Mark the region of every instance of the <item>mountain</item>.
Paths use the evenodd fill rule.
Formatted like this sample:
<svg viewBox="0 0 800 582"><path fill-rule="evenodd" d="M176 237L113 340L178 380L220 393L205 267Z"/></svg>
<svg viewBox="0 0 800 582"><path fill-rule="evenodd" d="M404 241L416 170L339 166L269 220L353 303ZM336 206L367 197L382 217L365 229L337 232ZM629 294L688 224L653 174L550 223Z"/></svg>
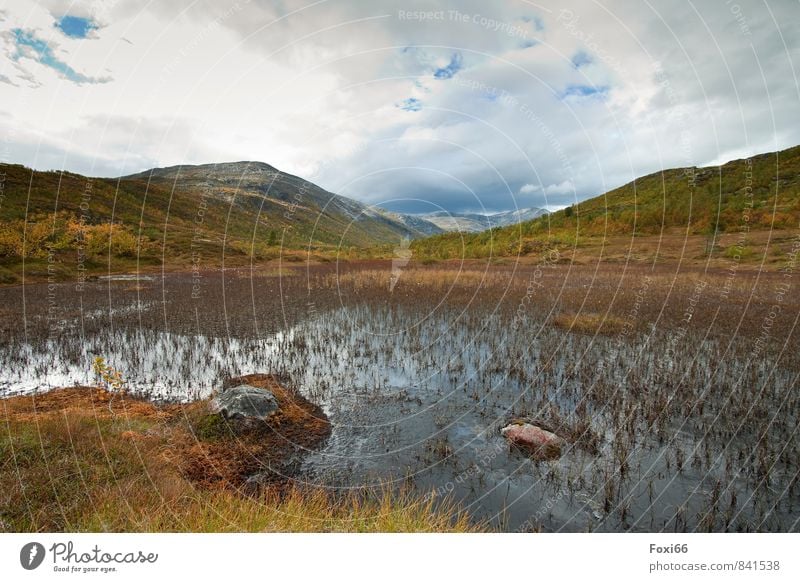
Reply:
<svg viewBox="0 0 800 582"><path fill-rule="evenodd" d="M485 230L491 226L487 216L478 214L468 213L453 213L445 211L439 211L418 216L432 223L445 232L455 232L468 233L479 232Z"/></svg>
<svg viewBox="0 0 800 582"><path fill-rule="evenodd" d="M437 227L440 232L465 232L469 233L480 232L488 229L517 224L537 217L547 213L547 210L538 208L529 208L502 212L491 214L462 213L443 211L417 215L403 215L407 217L413 216L420 220L426 221ZM436 234L434 231L429 234ZM422 230L421 226L417 229Z"/></svg>
<svg viewBox="0 0 800 582"><path fill-rule="evenodd" d="M570 251L594 246L608 257L607 241L617 236L622 253L634 253L631 241L642 240L663 258L663 242L675 238L678 258L686 256L686 241L697 239L695 254L719 252L736 260L765 255L755 246L759 239L778 242L769 248L769 260L777 263L795 255L796 230L800 221L800 150L800 146L712 167L673 168L645 176L567 209L524 220L544 210L528 209L491 215L439 213L424 215L403 215L372 207L327 191L313 183L257 161L159 168L120 178L92 178L68 172L40 172L18 165L0 165L0 283L19 282L24 264L26 281L51 276L72 278L94 272L129 270L142 267L199 268L244 264L280 257L297 261L308 252L322 260L343 253L347 256L385 256L388 249L409 238L416 259L531 255L554 248Z"/></svg>
<svg viewBox="0 0 800 582"><path fill-rule="evenodd" d="M113 268L119 270L142 265L178 265L207 266L242 263L286 255L287 249L327 254L398 244L404 238L416 238L433 233L429 222L404 219L332 193L308 181L259 162L238 162L191 166L187 165L159 168L119 178L93 178L67 172L35 171L20 165L0 165L3 198L0 213L0 282L18 281L24 254L26 275L46 268L50 256L57 271L73 273Z"/></svg>
<svg viewBox="0 0 800 582"><path fill-rule="evenodd" d="M509 226L532 220L549 213L546 209L538 208L528 208L497 213L489 216L491 222L493 227L498 227Z"/></svg>
<svg viewBox="0 0 800 582"><path fill-rule="evenodd" d="M429 229L418 230L410 223L392 214L327 191L305 179L283 172L265 163L243 161L239 162L158 168L121 178L188 194L214 198L250 211L270 228L290 228L300 235L300 244L319 243L340 246L368 246L395 242L402 237L416 238L430 234Z"/></svg>
<svg viewBox="0 0 800 582"><path fill-rule="evenodd" d="M669 169L644 176L620 187L562 210L512 226L466 235L447 233L411 243L416 256L438 258L513 256L539 252L543 249L557 247L573 249L615 236L624 237L672 234L680 238L693 236L708 239L711 245L719 244L719 238L743 237L744 242L733 241L740 246L722 250L736 257L754 233L796 229L800 223L800 145L785 150L733 161L720 166Z"/></svg>
<svg viewBox="0 0 800 582"><path fill-rule="evenodd" d="M442 228L429 219L422 215L395 213L386 211L385 214L395 221L400 222L414 231L420 233L424 236L430 236L447 232Z"/></svg>

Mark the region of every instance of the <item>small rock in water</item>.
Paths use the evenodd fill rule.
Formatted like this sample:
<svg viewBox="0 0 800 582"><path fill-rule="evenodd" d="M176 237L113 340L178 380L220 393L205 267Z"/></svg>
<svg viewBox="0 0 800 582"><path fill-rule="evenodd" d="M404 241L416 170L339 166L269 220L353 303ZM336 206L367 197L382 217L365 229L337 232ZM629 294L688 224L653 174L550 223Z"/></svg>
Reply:
<svg viewBox="0 0 800 582"><path fill-rule="evenodd" d="M559 457L561 452L562 439L553 433L531 424L527 423L513 423L501 429L501 434L507 438L511 443L527 450L537 459L541 460L552 459Z"/></svg>
<svg viewBox="0 0 800 582"><path fill-rule="evenodd" d="M244 384L229 389L212 399L211 404L212 410L229 419L244 420L265 420L279 409L279 405L277 399L269 390Z"/></svg>

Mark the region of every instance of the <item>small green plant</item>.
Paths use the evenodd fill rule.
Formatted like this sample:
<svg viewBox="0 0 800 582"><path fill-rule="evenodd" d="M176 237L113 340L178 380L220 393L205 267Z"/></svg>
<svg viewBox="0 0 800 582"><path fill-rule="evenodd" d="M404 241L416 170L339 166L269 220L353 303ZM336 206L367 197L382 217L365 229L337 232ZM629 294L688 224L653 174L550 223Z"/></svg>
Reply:
<svg viewBox="0 0 800 582"><path fill-rule="evenodd" d="M226 420L220 414L209 414L202 417L193 424L193 430L195 435L199 440L208 441L216 441L224 439L232 435L232 431Z"/></svg>
<svg viewBox="0 0 800 582"><path fill-rule="evenodd" d="M125 381L120 371L108 365L103 357L98 356L94 358L92 367L98 382L102 384L108 390L118 392L124 391Z"/></svg>

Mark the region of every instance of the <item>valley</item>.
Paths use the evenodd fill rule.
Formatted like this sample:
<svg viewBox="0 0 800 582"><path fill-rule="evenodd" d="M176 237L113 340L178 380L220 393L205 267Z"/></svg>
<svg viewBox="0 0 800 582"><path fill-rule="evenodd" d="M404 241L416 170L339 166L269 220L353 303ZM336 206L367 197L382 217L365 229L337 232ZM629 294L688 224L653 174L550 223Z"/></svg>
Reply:
<svg viewBox="0 0 800 582"><path fill-rule="evenodd" d="M48 454L57 459L61 448L43 453L24 448L32 418L50 430L48 444L78 430L87 441L110 440L129 464L127 443L176 451L171 457L153 453L154 490L142 492L141 512L155 512L153 497L193 489L222 507L241 508L264 495L272 507L291 502L306 518L322 510L329 528L351 532L354 527L418 531L426 521L436 531L785 531L797 529L800 475L796 422L799 413L797 344L798 148L713 168L648 176L587 202L515 224L499 224L524 218L524 211L499 215L397 215L335 195L263 163L161 168L113 180L11 168L6 171L0 326L0 392L8 426L16 427L0 440L8 455L0 479L41 480ZM266 424L292 444L270 452L215 412L212 403L218 394L237 382L261 382L290 404L279 419ZM60 498L17 499L0 514L0 526L23 530L38 528ZM541 458L510 443L501 429L516 424L531 424L560 442L556 454ZM142 516L123 512L116 504L102 517L124 530L137 529ZM316 530L312 522L280 522L262 515L256 523L234 518L234 531L273 520L277 528ZM106 494L103 478L70 502L76 507L100 503ZM341 514L344 504L364 508L364 523L350 524ZM99 399L112 411L97 427L88 427ZM186 508L191 530L204 529L195 505ZM388 506L406 521L387 524L379 513ZM84 528L98 527L85 513L71 517ZM73 529L74 521L47 521L47 528ZM776 158L782 161L775 178L767 169Z"/></svg>

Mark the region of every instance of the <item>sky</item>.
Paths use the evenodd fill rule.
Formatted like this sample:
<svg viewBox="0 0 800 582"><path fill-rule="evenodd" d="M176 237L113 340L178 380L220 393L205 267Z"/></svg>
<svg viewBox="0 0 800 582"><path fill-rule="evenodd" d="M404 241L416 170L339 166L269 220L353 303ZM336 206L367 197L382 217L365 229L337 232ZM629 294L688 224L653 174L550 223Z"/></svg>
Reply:
<svg viewBox="0 0 800 582"><path fill-rule="evenodd" d="M175 0L149 3L125 0L6 0L0 9L0 162L110 177L162 166L246 160L262 161L362 202L407 212L456 211L489 212L528 207L560 208L664 168L708 165L800 144L800 3L796 0L629 1L533 2L522 1L310 0Z"/></svg>

